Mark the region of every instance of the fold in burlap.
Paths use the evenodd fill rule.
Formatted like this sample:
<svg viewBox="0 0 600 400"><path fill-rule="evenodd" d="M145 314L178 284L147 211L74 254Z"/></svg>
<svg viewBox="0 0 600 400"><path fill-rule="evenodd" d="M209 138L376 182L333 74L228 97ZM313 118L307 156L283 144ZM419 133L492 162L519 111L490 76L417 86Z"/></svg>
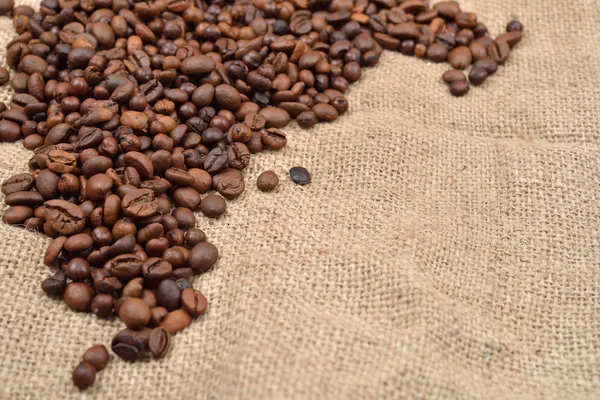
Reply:
<svg viewBox="0 0 600 400"><path fill-rule="evenodd" d="M216 268L193 282L210 299L209 312L173 339L173 349L164 360L128 364L115 357L84 397L113 399L194 398L205 399L364 398L597 398L600 394L600 211L598 193L600 186L600 66L598 56L600 8L594 0L464 0L463 9L477 12L495 35L513 18L521 19L527 31L505 67L465 98L451 98L439 77L447 67L388 52L348 93L351 109L340 120L305 131L290 125L288 146L282 151L265 153L252 158L245 195L228 203L227 215L213 222L199 215L196 223L219 248L222 256ZM80 395L70 382L71 371L88 345L107 343L122 324L71 311L63 303L45 297L39 283L53 272L40 261L48 238L0 223L0 398L75 398ZM26 170L30 154L18 143L0 145L0 179ZM265 169L275 169L282 181L275 193L265 194L255 190L256 176ZM302 188L291 183L286 171L297 164L309 168L314 182ZM1 17L1 50L13 34L8 17Z"/></svg>

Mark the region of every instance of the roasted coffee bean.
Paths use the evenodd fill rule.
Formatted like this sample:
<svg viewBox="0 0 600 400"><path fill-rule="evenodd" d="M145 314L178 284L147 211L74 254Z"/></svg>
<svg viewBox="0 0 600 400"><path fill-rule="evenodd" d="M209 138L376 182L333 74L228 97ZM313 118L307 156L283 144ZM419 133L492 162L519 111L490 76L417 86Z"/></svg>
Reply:
<svg viewBox="0 0 600 400"><path fill-rule="evenodd" d="M523 30L523 25L518 21L512 21L507 25L506 30L507 32L511 32L516 31L522 32Z"/></svg>
<svg viewBox="0 0 600 400"><path fill-rule="evenodd" d="M488 72L484 68L480 67L476 68L474 68L470 71L469 76L469 82L474 85L476 86L480 85L486 80L488 76Z"/></svg>
<svg viewBox="0 0 600 400"><path fill-rule="evenodd" d="M210 243L206 242L200 242L194 246L190 252L187 263L189 267L193 269L195 273L202 273L206 272L215 264L217 260L219 255L218 251L216 247Z"/></svg>
<svg viewBox="0 0 600 400"><path fill-rule="evenodd" d="M207 74L215 70L216 64L212 58L208 56L202 55L198 55L187 58L183 60L180 67L182 72L187 75L196 75Z"/></svg>
<svg viewBox="0 0 600 400"><path fill-rule="evenodd" d="M187 288L182 291L181 297L181 301L182 307L190 316L195 317L199 316L205 313L207 306L207 300L205 296L200 292L191 288Z"/></svg>
<svg viewBox="0 0 600 400"><path fill-rule="evenodd" d="M273 190L278 186L279 182L278 176L275 172L271 171L263 171L259 176L257 180L257 185L258 189L264 192L269 192Z"/></svg>
<svg viewBox="0 0 600 400"><path fill-rule="evenodd" d="M95 380L96 370L94 366L82 360L74 370L72 374L72 379L75 386L82 390L85 389L93 384Z"/></svg>
<svg viewBox="0 0 600 400"><path fill-rule="evenodd" d="M459 46L450 52L448 56L448 60L451 65L454 69L462 70L468 67L472 62L472 55L469 47L465 46Z"/></svg>
<svg viewBox="0 0 600 400"><path fill-rule="evenodd" d="M498 67L498 63L490 58L484 58L477 61L473 64L473 68L482 68L486 70L488 74L489 75L487 76L492 75L496 72Z"/></svg>
<svg viewBox="0 0 600 400"><path fill-rule="evenodd" d="M508 43L504 41L497 41L492 42L488 47L488 54L491 59L499 64L504 64L507 59L508 59L510 51L510 47Z"/></svg>
<svg viewBox="0 0 600 400"><path fill-rule="evenodd" d="M184 309L179 309L174 311L169 312L162 320L159 325L162 328L166 331L172 334L180 331L190 325L191 321L191 317Z"/></svg>
<svg viewBox="0 0 600 400"><path fill-rule="evenodd" d="M74 310L79 311L89 311L91 307L91 304L95 294L91 286L85 283L81 282L71 282L66 286L63 297L65 302L68 307Z"/></svg>
<svg viewBox="0 0 600 400"><path fill-rule="evenodd" d="M65 270L65 273L68 278L74 281L85 281L91 277L91 272L90 267L87 261L81 258L75 258L70 260Z"/></svg>
<svg viewBox="0 0 600 400"><path fill-rule="evenodd" d="M463 72L458 70L449 70L445 72L442 76L443 81L448 84L450 84L456 81L466 80L466 78Z"/></svg>
<svg viewBox="0 0 600 400"><path fill-rule="evenodd" d="M311 176L309 172L306 168L298 166L290 169L289 172L291 178L293 182L299 185L306 185L311 182Z"/></svg>
<svg viewBox="0 0 600 400"><path fill-rule="evenodd" d="M144 341L140 334L129 329L124 329L114 336L112 340L111 347L112 351L125 361L136 361L142 358L145 348Z"/></svg>
<svg viewBox="0 0 600 400"><path fill-rule="evenodd" d="M158 202L153 191L149 189L133 189L123 197L121 205L122 210L128 217L136 219L147 218L154 214L158 208Z"/></svg>
<svg viewBox="0 0 600 400"><path fill-rule="evenodd" d="M82 231L86 223L86 219L81 208L77 205L63 200L56 199L44 202L46 223L56 232L62 235L72 235Z"/></svg>
<svg viewBox="0 0 600 400"><path fill-rule="evenodd" d="M7 196L13 193L20 191L30 191L33 187L34 181L33 176L29 173L23 173L12 176L3 182L1 189L2 193Z"/></svg>
<svg viewBox="0 0 600 400"><path fill-rule="evenodd" d="M458 80L460 81L455 81L450 84L450 93L454 96L459 97L465 95L469 90L469 83L465 80Z"/></svg>
<svg viewBox="0 0 600 400"><path fill-rule="evenodd" d="M244 175L238 170L229 168L213 176L213 188L217 190L222 196L228 199L232 199L237 197L242 194L245 188Z"/></svg>
<svg viewBox="0 0 600 400"><path fill-rule="evenodd" d="M157 358L161 358L165 356L169 350L171 345L171 333L163 328L161 327L157 327L152 330L149 338L148 347L153 356ZM160 321L157 322L160 323Z"/></svg>
<svg viewBox="0 0 600 400"><path fill-rule="evenodd" d="M140 299L136 298L128 298L121 306L119 310L119 316L129 329L136 330L148 324L150 320L150 309L146 303Z"/></svg>
<svg viewBox="0 0 600 400"><path fill-rule="evenodd" d="M181 292L177 286L174 280L170 279L164 279L158 284L157 288L157 292L158 304L163 307L170 311L180 308L181 302Z"/></svg>
<svg viewBox="0 0 600 400"><path fill-rule="evenodd" d="M43 291L49 296L61 296L64 292L66 287L66 283L67 277L63 272L59 272L52 276L53 277L48 278L43 281L41 286Z"/></svg>
<svg viewBox="0 0 600 400"><path fill-rule="evenodd" d="M91 311L95 314L100 318L105 318L111 315L113 310L114 302L112 295L107 294L103 293L99 293L93 298L91 306Z"/></svg>
<svg viewBox="0 0 600 400"><path fill-rule="evenodd" d="M225 212L226 208L226 203L222 196L216 195L208 195L201 201L200 206L200 211L207 217L212 218L216 218L220 216Z"/></svg>
<svg viewBox="0 0 600 400"><path fill-rule="evenodd" d="M206 242L207 238L206 234L201 230L196 228L189 228L185 234L185 242L188 247L193 247L197 244L201 242Z"/></svg>
<svg viewBox="0 0 600 400"><path fill-rule="evenodd" d="M98 372L104 369L108 363L109 359L109 355L107 350L104 345L96 345L91 347L83 354L82 358L83 362L85 362L91 365L95 368L96 372Z"/></svg>

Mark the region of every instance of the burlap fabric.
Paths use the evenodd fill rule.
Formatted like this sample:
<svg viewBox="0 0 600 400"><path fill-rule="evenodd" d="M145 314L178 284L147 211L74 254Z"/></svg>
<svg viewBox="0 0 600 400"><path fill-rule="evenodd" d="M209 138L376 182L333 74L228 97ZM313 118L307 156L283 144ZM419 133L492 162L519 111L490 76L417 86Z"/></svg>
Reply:
<svg viewBox="0 0 600 400"><path fill-rule="evenodd" d="M349 92L350 110L341 120L306 131L290 126L288 147L251 158L245 195L229 203L226 215L215 222L198 215L197 224L219 248L222 255L216 268L193 282L210 299L209 313L174 338L172 350L165 359L129 364L115 357L90 390L81 395L71 384L70 375L86 347L96 343L108 344L123 323L71 311L62 303L45 297L39 283L52 272L40 262L48 238L0 223L0 398L9 399L105 398L110 399L278 399L493 398L597 398L600 394L600 211L598 193L600 189L600 71L598 55L600 7L595 0L463 0L463 9L475 11L496 35L514 17L526 25L526 36L503 69L464 99L451 98L439 77L447 67L388 52ZM26 170L30 153L18 143L0 145L0 179ZM265 194L255 190L255 178L265 169L275 169L282 181L275 193ZM314 181L304 188L291 183L286 171L297 164L309 168ZM1 50L12 35L9 18L1 17Z"/></svg>

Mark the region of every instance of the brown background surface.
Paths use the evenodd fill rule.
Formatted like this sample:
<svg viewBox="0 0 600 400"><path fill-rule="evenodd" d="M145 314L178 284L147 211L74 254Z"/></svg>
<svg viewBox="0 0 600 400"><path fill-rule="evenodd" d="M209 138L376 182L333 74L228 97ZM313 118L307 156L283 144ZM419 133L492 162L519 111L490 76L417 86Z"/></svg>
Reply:
<svg viewBox="0 0 600 400"><path fill-rule="evenodd" d="M350 111L338 121L306 131L290 125L287 149L254 157L247 173L247 193L229 204L227 215L213 222L199 215L196 223L222 251L217 268L193 282L210 300L209 312L173 339L174 347L164 360L128 364L115 357L93 387L82 395L70 384L71 371L88 345L106 343L123 324L69 311L63 303L45 297L39 283L52 272L40 262L48 238L0 223L0 398L79 398L133 399L174 398L224 399L345 398L351 399L416 398L598 398L600 394L600 199L600 62L598 55L600 8L596 0L463 0L463 9L477 12L495 35L514 17L526 25L525 38L511 56L507 66L465 98L452 99L439 78L446 67L386 52L378 66L349 91ZM18 143L0 145L0 180L27 169L28 152ZM274 194L263 194L254 189L255 178L265 169L275 169L283 182ZM308 187L294 186L285 172L294 165L305 165L314 176ZM0 49L12 35L9 18L1 17Z"/></svg>

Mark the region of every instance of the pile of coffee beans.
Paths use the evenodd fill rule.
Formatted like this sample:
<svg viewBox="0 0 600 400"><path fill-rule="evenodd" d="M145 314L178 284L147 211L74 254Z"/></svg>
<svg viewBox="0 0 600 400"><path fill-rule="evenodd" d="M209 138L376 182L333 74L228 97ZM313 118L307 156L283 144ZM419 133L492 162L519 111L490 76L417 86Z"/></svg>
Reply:
<svg viewBox="0 0 600 400"><path fill-rule="evenodd" d="M376 65L384 48L436 62L448 61L454 69L443 75L453 95L464 95L470 84L479 85L507 60L511 48L521 40L522 24L512 21L504 34L492 40L475 13L464 12L455 1L442 1L431 7L427 0L238 0L234 1L170 0L142 1L116 0L43 0L38 11L6 1L0 3L0 14L11 13L18 36L8 43L6 62L15 72L10 82L15 93L9 105L0 103L0 140L9 141L23 140L23 146L35 152L28 164L33 172L14 175L1 185L8 207L2 220L52 237L43 262L60 270L41 284L47 295L61 297L72 310L94 313L102 319L117 314L127 327L113 338L111 350L125 361L136 361L148 355L164 357L171 345L171 335L183 329L207 310L207 298L191 286L190 277L209 271L220 255L196 224L194 209L213 219L226 213L226 200L239 197L246 188L242 171L249 165L251 155L266 150L279 150L288 143L282 128L294 119L304 128L335 120L349 108L344 94L350 84L360 80L363 68ZM73 381L80 389L89 386L109 359L105 348L93 347L73 372ZM257 180L258 189L269 192L278 186L278 176L269 170ZM311 182L310 172L300 166L290 169L290 178L300 186ZM9 82L9 71L0 67L0 86ZM468 80L462 71L473 64Z"/></svg>

